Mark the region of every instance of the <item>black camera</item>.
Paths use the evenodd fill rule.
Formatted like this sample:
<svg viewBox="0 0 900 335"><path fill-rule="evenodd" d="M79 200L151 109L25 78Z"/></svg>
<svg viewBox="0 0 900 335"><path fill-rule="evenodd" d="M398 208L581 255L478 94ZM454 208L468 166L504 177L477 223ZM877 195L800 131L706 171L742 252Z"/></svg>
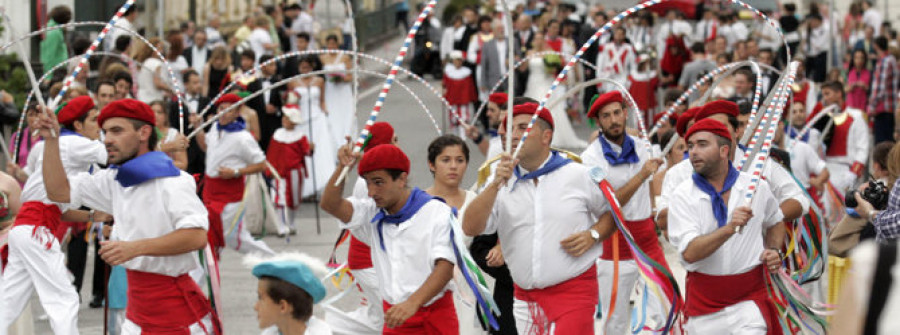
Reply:
<svg viewBox="0 0 900 335"><path fill-rule="evenodd" d="M889 192L884 182L872 180L868 182L868 187L863 190L860 194L861 197L872 205L877 210L884 210L887 206L889 198ZM854 208L858 206L858 203L854 195L859 191L854 190L849 192L848 192L845 198L845 204L847 208Z"/></svg>

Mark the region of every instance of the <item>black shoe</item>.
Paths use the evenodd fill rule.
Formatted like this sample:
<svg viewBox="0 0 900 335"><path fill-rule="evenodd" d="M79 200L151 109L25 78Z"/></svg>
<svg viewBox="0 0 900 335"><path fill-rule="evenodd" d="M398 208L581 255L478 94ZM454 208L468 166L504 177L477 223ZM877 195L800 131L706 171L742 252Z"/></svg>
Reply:
<svg viewBox="0 0 900 335"><path fill-rule="evenodd" d="M89 305L90 308L99 308L103 306L103 298L98 296L94 296L90 302Z"/></svg>

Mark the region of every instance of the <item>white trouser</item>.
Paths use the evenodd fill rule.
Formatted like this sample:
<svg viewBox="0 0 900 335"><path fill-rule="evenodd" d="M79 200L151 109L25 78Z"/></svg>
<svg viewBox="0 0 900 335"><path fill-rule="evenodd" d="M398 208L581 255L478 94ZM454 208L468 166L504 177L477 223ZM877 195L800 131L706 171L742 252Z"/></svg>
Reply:
<svg viewBox="0 0 900 335"><path fill-rule="evenodd" d="M756 304L751 301L744 301L725 308L717 312L705 315L692 317L688 319L685 329L688 335L719 334L744 335L765 335L767 332L767 326L765 320Z"/></svg>
<svg viewBox="0 0 900 335"><path fill-rule="evenodd" d="M226 243L226 246L245 254L256 253L266 255L273 255L275 252L267 246L265 242L261 240L257 240L250 234L249 230L238 221L234 226L234 231L229 231L236 217L240 214L241 206L240 202L226 204L221 214Z"/></svg>
<svg viewBox="0 0 900 335"><path fill-rule="evenodd" d="M615 309L611 315L607 315L612 298L612 284L615 278L614 261L602 260L598 261L598 279L602 318L600 324L604 325L602 333L612 335L630 333L632 310L630 302L631 295L635 290L635 286L643 286L643 280L640 276L639 270L634 260L620 260L618 285L616 297ZM647 300L646 321L646 326L661 326L664 322L663 309L658 299L654 296L649 296ZM642 300L636 300L635 304L641 304Z"/></svg>
<svg viewBox="0 0 900 335"><path fill-rule="evenodd" d="M8 239L9 251L9 262L3 274L3 278L0 282L0 335L6 335L9 327L21 313L31 297L33 291L37 292L40 301L44 309L48 314L51 326L55 334L78 334L77 321L79 297L73 286L69 281L68 271L65 265L65 255L61 250L59 243L47 227L17 226L10 231Z"/></svg>
<svg viewBox="0 0 900 335"><path fill-rule="evenodd" d="M829 180L837 190L839 192L843 195L854 186L854 182L857 180L857 176L850 170L850 166L846 164L840 163L827 162L826 165L830 176Z"/></svg>
<svg viewBox="0 0 900 335"><path fill-rule="evenodd" d="M514 297L513 311L513 315L515 319L517 331L518 335L529 335L531 329L535 324L529 309L529 303L518 299ZM555 323L550 323L548 335L555 335Z"/></svg>
<svg viewBox="0 0 900 335"><path fill-rule="evenodd" d="M383 307L382 299L379 294L378 287L378 278L373 267L367 269L362 269L352 270L356 283L360 287L361 303L357 308L349 312L345 312L333 306L329 305L325 307L325 321L335 335L376 335L382 333L384 320Z"/></svg>
<svg viewBox="0 0 900 335"><path fill-rule="evenodd" d="M191 335L204 335L213 334L214 330L212 327L211 319L209 315L208 315L202 319L203 326L201 326L200 322L195 323L190 326L189 329ZM141 335L142 333L141 327L125 317L124 323L122 324L120 335ZM120 316L124 317L124 312Z"/></svg>
<svg viewBox="0 0 900 335"><path fill-rule="evenodd" d="M126 320L125 309L115 309L109 308L109 318L107 323L109 335L117 335L121 334L121 330Z"/></svg>

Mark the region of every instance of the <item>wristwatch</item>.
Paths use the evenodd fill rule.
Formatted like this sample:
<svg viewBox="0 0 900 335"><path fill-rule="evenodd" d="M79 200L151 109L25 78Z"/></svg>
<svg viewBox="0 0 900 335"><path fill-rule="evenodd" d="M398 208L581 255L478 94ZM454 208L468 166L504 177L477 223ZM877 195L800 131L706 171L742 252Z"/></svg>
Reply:
<svg viewBox="0 0 900 335"><path fill-rule="evenodd" d="M600 236L599 232L592 228L588 230L590 231L589 232L591 237L595 242L599 241L600 237Z"/></svg>

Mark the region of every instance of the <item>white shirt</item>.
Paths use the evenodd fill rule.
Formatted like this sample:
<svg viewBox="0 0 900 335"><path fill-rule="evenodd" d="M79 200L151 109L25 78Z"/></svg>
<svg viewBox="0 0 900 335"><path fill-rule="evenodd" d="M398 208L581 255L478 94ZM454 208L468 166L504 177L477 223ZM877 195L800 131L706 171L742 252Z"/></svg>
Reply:
<svg viewBox="0 0 900 335"><path fill-rule="evenodd" d="M127 19L123 17L124 18L118 19L116 23L111 29L107 37L103 40L106 50L111 51L115 49L115 42L119 36L124 36L122 35L128 34L125 30L116 28L123 28L132 31L137 32L132 22Z"/></svg>
<svg viewBox="0 0 900 335"><path fill-rule="evenodd" d="M489 139L489 144L486 157L489 159L495 157L505 151L505 145L502 140L502 139L499 135L495 136L489 134L490 138Z"/></svg>
<svg viewBox="0 0 900 335"><path fill-rule="evenodd" d="M107 151L102 143L82 136L72 135L66 135L59 138L60 157L67 175L71 176L89 171L91 166L95 164L105 164L107 160ZM80 207L69 204L53 203L48 199L44 183L42 171L44 146L45 142L41 141L34 145L29 154L28 163L24 169L29 176L22 190L21 198L22 202L33 201L39 201L46 204L55 204L63 212L72 209L76 209Z"/></svg>
<svg viewBox="0 0 900 335"><path fill-rule="evenodd" d="M130 241L160 237L179 229L199 228L208 230L208 214L203 204L196 194L196 185L193 177L182 171L179 176L153 179L131 187L122 187L115 179L118 169L105 169L90 175L83 173L70 179L70 205L77 207L82 205L112 214L116 220L111 236L111 240ZM200 266L196 252L190 252L172 256L141 256L122 264L127 269L173 276L185 274Z"/></svg>
<svg viewBox="0 0 900 335"><path fill-rule="evenodd" d="M727 275L743 273L760 264L759 257L765 249L764 235L766 230L781 221L783 217L779 209L779 204L766 183L759 183L750 207L754 215L740 234L734 234L727 241L708 257L693 263L688 263L681 259L686 271L698 272L710 275ZM710 197L696 186L691 178L679 184L670 201L668 216L668 231L670 240L682 256L691 241L700 236L708 234L719 228L713 213ZM727 222L736 208L744 205L744 193L750 185L751 175L742 172L729 193Z"/></svg>
<svg viewBox="0 0 900 335"><path fill-rule="evenodd" d="M381 248L377 224L370 221L380 210L371 197L348 197L353 207L353 215L349 222L340 224L341 228L350 230L354 237L371 247L371 254L374 267L379 279L379 294L388 303L397 304L405 301L422 286L434 269L436 261L442 259L455 264L456 260L450 238L450 227L449 220L452 213L449 206L437 200L430 201L424 205L407 221L397 224L384 224L382 230L385 250ZM443 292L438 294L425 305L429 305L443 296ZM453 285L451 281L441 291L452 290Z"/></svg>
<svg viewBox="0 0 900 335"><path fill-rule="evenodd" d="M788 172L779 164L767 159L762 172L763 180L769 187L780 203L790 199L794 199L800 203L804 214L809 210L809 202L804 193L805 191L798 186ZM668 207L672 197L676 191L677 187L685 180L690 180L694 171L690 160L687 159L680 162L668 170L665 176L661 193L657 206L660 211ZM743 156L743 152L740 148L736 148L735 155L735 161L739 161ZM751 164L750 161L745 164Z"/></svg>
<svg viewBox="0 0 900 335"><path fill-rule="evenodd" d="M591 143L588 147L581 155L584 165L591 167L600 167L605 173L605 179L610 183L613 188L617 190L622 187L632 178L640 172L649 155L645 147L647 142L639 138L632 137L634 140L635 150L639 158L639 162L631 164L622 164L612 167L604 156L602 145L598 139ZM622 209L625 220L632 221L636 221L646 219L651 216L651 208L649 184L649 179L648 177L635 192L628 202L624 204ZM610 146L617 154L621 154L622 148L613 142L609 142Z"/></svg>
<svg viewBox="0 0 900 335"><path fill-rule="evenodd" d="M826 163L818 156L813 148L807 143L800 141L790 141L791 148L789 147L791 167L793 174L801 183L806 188L810 188L810 175L815 174L820 175L826 169Z"/></svg>
<svg viewBox="0 0 900 335"><path fill-rule="evenodd" d="M872 27L874 30L874 36L879 36L881 31L880 32L883 21L883 17L881 13L873 7L871 7L863 13L862 20L866 25Z"/></svg>
<svg viewBox="0 0 900 335"><path fill-rule="evenodd" d="M150 57L143 62L136 78L138 87L137 98L144 103L148 103L158 100L162 100L164 96L162 91L155 86L154 78L158 75L162 75L161 70L159 74L157 71L163 64L161 60L154 57Z"/></svg>
<svg viewBox="0 0 900 335"><path fill-rule="evenodd" d="M263 162L266 158L256 141L248 131L228 132L223 130L219 130L219 124L215 123L206 136L207 151L206 152L206 175L212 177L218 177L218 168L222 167L234 169L239 169L252 164Z"/></svg>
<svg viewBox="0 0 900 335"><path fill-rule="evenodd" d="M811 29L810 36L803 36L809 42L806 46L808 55L812 56L816 56L828 51L831 44L831 39L829 26L825 24L821 24L818 28Z"/></svg>
<svg viewBox="0 0 900 335"><path fill-rule="evenodd" d="M291 47L293 51L298 51L296 41L296 34L302 32L306 32L313 36L313 18L305 11L301 11L297 18L293 19L290 29L294 36L290 39ZM309 45L310 49L315 49L315 38L310 38Z"/></svg>
<svg viewBox="0 0 900 335"><path fill-rule="evenodd" d="M191 63L193 69L198 72L200 78L203 78L203 74L207 60L207 53L209 49L205 47L199 48L198 49L196 45L192 47L191 55L192 59Z"/></svg>
<svg viewBox="0 0 900 335"><path fill-rule="evenodd" d="M212 27L206 26L205 30L207 37L207 43L210 48L213 48L220 45L224 45L225 43L220 32L216 29Z"/></svg>
<svg viewBox="0 0 900 335"><path fill-rule="evenodd" d="M572 162L538 178L537 186L532 179L516 182L515 176L500 190L483 234L498 233L502 251L514 282L524 289L545 288L568 280L582 274L594 265L602 250L598 244L579 257L574 257L565 252L559 242L573 234L587 231L605 211L609 210L607 202L597 184L589 177L588 167ZM527 171L519 171L524 175Z"/></svg>
<svg viewBox="0 0 900 335"><path fill-rule="evenodd" d="M251 32L251 34L248 39L251 49L254 51L256 58L257 65L259 58L264 55L271 55L271 51L265 48L265 44L273 44L272 38L268 30L257 28Z"/></svg>

